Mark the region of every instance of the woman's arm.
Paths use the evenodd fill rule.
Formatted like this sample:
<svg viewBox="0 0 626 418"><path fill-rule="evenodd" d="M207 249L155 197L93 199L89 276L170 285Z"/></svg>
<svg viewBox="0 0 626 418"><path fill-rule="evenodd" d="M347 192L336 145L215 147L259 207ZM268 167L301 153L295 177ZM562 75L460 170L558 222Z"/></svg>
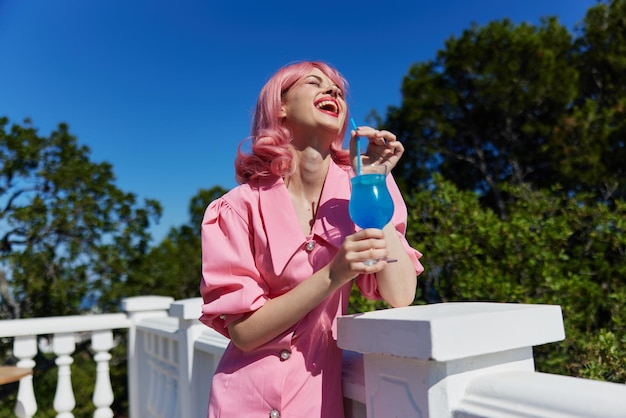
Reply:
<svg viewBox="0 0 626 418"><path fill-rule="evenodd" d="M262 307L232 322L228 327L231 340L241 351L251 351L275 338L294 325L327 297L360 274L377 273L386 268L385 262L380 262L372 266L367 266L362 262L370 258L386 257L387 252L384 236L380 230L369 229L347 236L335 257L328 264L285 294L266 301Z"/></svg>
<svg viewBox="0 0 626 418"><path fill-rule="evenodd" d="M417 282L417 276L414 264L407 253L405 248L393 224L389 222L383 230L388 253L388 258L397 260L397 262L389 263L380 271L376 275L380 293L384 300L393 307L409 306L414 301Z"/></svg>
<svg viewBox="0 0 626 418"><path fill-rule="evenodd" d="M329 267L326 266L285 294L269 300L260 308L231 323L228 327L232 342L243 351L251 351L270 341L294 325L328 296L338 289L343 284L340 280L335 281L331 280Z"/></svg>

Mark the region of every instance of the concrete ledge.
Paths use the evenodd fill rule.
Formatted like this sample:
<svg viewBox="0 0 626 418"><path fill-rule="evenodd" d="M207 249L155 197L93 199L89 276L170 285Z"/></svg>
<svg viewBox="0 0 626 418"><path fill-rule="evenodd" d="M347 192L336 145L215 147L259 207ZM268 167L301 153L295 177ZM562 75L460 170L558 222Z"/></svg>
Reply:
<svg viewBox="0 0 626 418"><path fill-rule="evenodd" d="M439 361L446 361L525 347L531 347L565 339L561 307L551 305L533 305L505 303L459 302L397 308L351 315L338 318L338 343L341 348L361 353L375 353L408 358Z"/></svg>
<svg viewBox="0 0 626 418"><path fill-rule="evenodd" d="M172 303L169 309L169 315L184 320L196 320L200 317L202 313L201 309L202 305L202 298L198 297L197 298L193 298L178 300Z"/></svg>
<svg viewBox="0 0 626 418"><path fill-rule="evenodd" d="M622 418L626 416L626 385L536 372L511 371L507 372L487 374L474 379L468 385L463 399L452 414L454 418L494 417L505 418L525 418L529 417L546 418L562 417L575 418Z"/></svg>
<svg viewBox="0 0 626 418"><path fill-rule="evenodd" d="M171 297L161 296L137 296L123 299L121 305L123 311L131 313L134 312L151 311L164 310L168 310L171 304L175 299Z"/></svg>

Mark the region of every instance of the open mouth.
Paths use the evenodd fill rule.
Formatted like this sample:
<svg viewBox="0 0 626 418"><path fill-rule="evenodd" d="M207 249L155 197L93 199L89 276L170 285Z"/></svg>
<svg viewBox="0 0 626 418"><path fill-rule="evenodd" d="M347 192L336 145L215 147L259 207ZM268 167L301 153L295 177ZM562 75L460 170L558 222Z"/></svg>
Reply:
<svg viewBox="0 0 626 418"><path fill-rule="evenodd" d="M315 104L316 108L317 108L325 113L326 113L330 114L334 116L338 116L339 112L339 107L336 101L329 99L324 99L317 101Z"/></svg>

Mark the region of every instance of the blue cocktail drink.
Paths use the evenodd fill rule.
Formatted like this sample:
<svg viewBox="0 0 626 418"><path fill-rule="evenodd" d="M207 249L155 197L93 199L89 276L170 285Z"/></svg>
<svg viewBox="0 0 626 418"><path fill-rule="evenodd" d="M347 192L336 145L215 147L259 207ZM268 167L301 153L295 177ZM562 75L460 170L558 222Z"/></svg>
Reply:
<svg viewBox="0 0 626 418"><path fill-rule="evenodd" d="M355 224L364 229L369 228L376 228L381 229L391 220L394 209L393 203L386 184L386 175L374 173L357 175L351 179L352 185L352 193L349 205L349 212L351 217Z"/></svg>
<svg viewBox="0 0 626 418"><path fill-rule="evenodd" d="M352 190L349 205L349 214L354 223L363 229L372 228L383 229L392 219L394 211L394 204L387 186L387 165L379 163L369 155L362 155L359 137L355 136L355 141L351 142L351 160L356 176L351 179ZM389 263L396 262L396 259L385 258L364 260L364 264L371 266L383 260ZM355 122L351 119L355 134L358 129Z"/></svg>

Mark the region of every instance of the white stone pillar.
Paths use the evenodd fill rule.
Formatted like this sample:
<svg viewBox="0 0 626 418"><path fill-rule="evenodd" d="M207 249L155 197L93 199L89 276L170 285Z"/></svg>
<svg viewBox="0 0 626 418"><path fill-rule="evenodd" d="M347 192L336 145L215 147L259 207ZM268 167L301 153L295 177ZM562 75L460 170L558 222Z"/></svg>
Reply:
<svg viewBox="0 0 626 418"><path fill-rule="evenodd" d="M201 314L202 298L192 298L173 302L170 308L170 316L175 317L179 319L179 327L177 335L178 347L178 360L179 368L178 389L180 413L182 417L199 418L206 416L206 412L207 404L202 405L198 405L197 400L205 398L198 391L202 388L193 384L194 346L195 342L202 331L206 326L200 323L198 319ZM208 374L204 378L209 379Z"/></svg>
<svg viewBox="0 0 626 418"><path fill-rule="evenodd" d="M341 317L338 321L338 343L341 348L364 354L365 402L368 418L400 417L441 418L450 417L452 409L460 400L469 382L475 377L496 371L534 370L532 347L565 339L560 306L467 302L463 303L447 303L383 310Z"/></svg>
<svg viewBox="0 0 626 418"><path fill-rule="evenodd" d="M136 324L145 318L158 317L166 317L170 305L174 299L170 297L158 296L139 296L129 298L122 300L122 310L126 312L132 324L128 331L128 344L127 348L128 356L129 405L129 410L130 418L141 418L139 399L139 364L136 356L137 350L136 343L137 337Z"/></svg>
<svg viewBox="0 0 626 418"><path fill-rule="evenodd" d="M70 365L74 362L71 356L75 350L75 337L74 333L60 333L53 336L53 353L57 356L55 362L58 367L57 377L58 376L56 391L53 405L57 413L57 418L74 418L72 411L75 406L75 399L71 379L71 372Z"/></svg>
<svg viewBox="0 0 626 418"><path fill-rule="evenodd" d="M92 399L96 409L94 413L94 418L113 418L113 412L110 407L114 400L114 396L111 383L109 368L109 361L112 355L108 352L113 348L113 332L110 330L104 330L102 331L96 331L92 333L92 350L95 352L94 359L97 365L96 382Z"/></svg>
<svg viewBox="0 0 626 418"><path fill-rule="evenodd" d="M30 418L34 416L37 410L37 405L33 385L33 377L31 373L20 380L17 398L17 402L14 409L16 416L20 418ZM32 335L26 336L15 336L13 344L13 353L19 360L16 365L19 367L29 368L33 369L36 364L33 359L37 353L37 336Z"/></svg>

